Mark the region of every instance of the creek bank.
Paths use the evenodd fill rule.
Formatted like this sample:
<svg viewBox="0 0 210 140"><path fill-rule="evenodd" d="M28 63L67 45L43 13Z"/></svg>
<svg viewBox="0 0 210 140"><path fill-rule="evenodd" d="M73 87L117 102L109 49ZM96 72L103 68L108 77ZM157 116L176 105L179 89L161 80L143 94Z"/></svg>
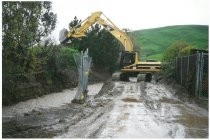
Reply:
<svg viewBox="0 0 210 140"><path fill-rule="evenodd" d="M78 84L78 73L76 68L70 68L72 69L68 69L58 70L53 77L47 77L44 73L40 73L33 76L31 77L33 78L28 79L28 77L23 75L18 78L15 75L16 80L14 79L10 81L5 81L4 80L2 88L3 86L2 102L3 106L13 105L18 103L19 102L25 101L30 99L37 98L41 97L41 96L57 92L61 92L62 90L75 88ZM90 68L92 69L89 76L89 83L92 84L96 83L103 82L109 79L111 75L108 71L100 69L94 68ZM8 89L4 88L5 86L6 88L5 84L10 84L12 88ZM11 83L11 81L16 81L15 83Z"/></svg>

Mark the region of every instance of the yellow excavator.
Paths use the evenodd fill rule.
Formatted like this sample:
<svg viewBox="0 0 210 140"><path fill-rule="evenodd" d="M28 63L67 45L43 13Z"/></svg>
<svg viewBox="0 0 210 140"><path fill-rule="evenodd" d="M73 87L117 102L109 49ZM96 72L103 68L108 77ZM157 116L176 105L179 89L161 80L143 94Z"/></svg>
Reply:
<svg viewBox="0 0 210 140"><path fill-rule="evenodd" d="M102 26L118 40L122 45L124 49L121 54L120 63L120 72L114 73L112 77L114 79L121 79L119 80L127 81L131 76L133 77L138 75L139 74L144 74L146 75L146 79L151 79L153 73L159 72L161 68L161 62L148 61L144 62L139 62L138 57L138 52L134 51L133 48L133 44L131 40L127 34L116 26L115 26L113 22L105 16L102 12L98 11L93 13L83 21L74 27L69 29L69 31L66 29L61 30L59 36L59 40L61 44L68 42L71 38L79 38L84 37L86 32L90 27L92 25L96 23L97 23ZM104 18L101 17L103 16Z"/></svg>

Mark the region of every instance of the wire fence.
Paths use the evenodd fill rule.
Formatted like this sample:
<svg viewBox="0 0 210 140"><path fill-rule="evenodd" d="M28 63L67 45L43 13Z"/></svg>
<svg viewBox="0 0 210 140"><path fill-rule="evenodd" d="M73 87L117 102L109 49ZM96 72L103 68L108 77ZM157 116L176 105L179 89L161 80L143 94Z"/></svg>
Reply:
<svg viewBox="0 0 210 140"><path fill-rule="evenodd" d="M189 94L196 97L200 99L208 100L208 54L206 53L199 53L195 54L183 57L177 57L175 61L175 76L176 82L180 84L184 87L187 88Z"/></svg>

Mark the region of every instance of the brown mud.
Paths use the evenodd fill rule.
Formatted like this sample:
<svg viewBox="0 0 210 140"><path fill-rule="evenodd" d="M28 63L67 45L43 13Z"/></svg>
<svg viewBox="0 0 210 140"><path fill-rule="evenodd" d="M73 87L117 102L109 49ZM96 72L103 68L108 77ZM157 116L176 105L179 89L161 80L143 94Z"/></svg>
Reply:
<svg viewBox="0 0 210 140"><path fill-rule="evenodd" d="M179 89L174 86L167 85L163 83L132 82L120 82L106 81L99 93L95 95L91 95L90 93L85 103L81 104L70 103L62 106L43 109L35 109L29 112L21 114L17 114L14 116L4 116L2 119L2 137L5 138L128 138L132 137L137 138L156 138L154 137L163 138L208 138L208 107L203 107L204 104L200 105L191 98L185 95L184 91Z"/></svg>

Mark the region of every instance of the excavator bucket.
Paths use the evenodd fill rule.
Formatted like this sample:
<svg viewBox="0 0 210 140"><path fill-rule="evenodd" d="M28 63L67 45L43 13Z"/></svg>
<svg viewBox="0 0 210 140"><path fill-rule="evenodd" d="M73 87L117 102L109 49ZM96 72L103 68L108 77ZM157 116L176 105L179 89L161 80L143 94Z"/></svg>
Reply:
<svg viewBox="0 0 210 140"><path fill-rule="evenodd" d="M65 43L68 39L67 35L68 33L67 29L64 28L60 31L59 36L59 40L61 44Z"/></svg>

